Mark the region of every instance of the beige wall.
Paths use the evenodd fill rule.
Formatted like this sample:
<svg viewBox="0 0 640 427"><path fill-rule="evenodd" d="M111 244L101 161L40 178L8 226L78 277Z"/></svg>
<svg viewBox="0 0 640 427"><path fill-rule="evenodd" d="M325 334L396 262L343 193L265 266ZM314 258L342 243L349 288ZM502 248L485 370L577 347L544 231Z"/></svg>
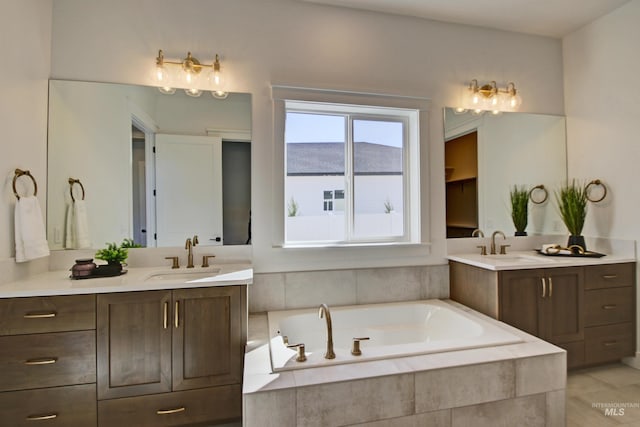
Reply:
<svg viewBox="0 0 640 427"><path fill-rule="evenodd" d="M181 1L161 0L55 0L53 14L53 40L51 74L55 78L148 84L155 55L161 47L167 57L183 56L188 49L203 60L219 51L233 91L251 92L253 96L253 249L256 272L443 263L445 253L443 140L442 135L442 106L456 104L465 82L475 77L480 80L515 81L524 98L523 111L563 115L562 50L558 40L368 12L322 6L290 0ZM432 98L431 130L422 140L422 165L431 169L423 179L422 204L426 212L422 225L431 235L431 244L420 247L290 251L272 247L271 228L280 218L275 214L283 202L275 197L281 172L273 167L272 115L270 88L271 83L421 96Z"/></svg>
<svg viewBox="0 0 640 427"><path fill-rule="evenodd" d="M52 8L50 0L3 0L0 4L0 56L2 57L0 69L0 144L2 151L0 158L0 172L4 177L0 191L0 261L15 256L15 247L13 225L15 199L11 185L15 168L29 169L38 181L38 196L43 212L46 208L46 145L47 123L47 81L50 71L51 27ZM25 185L24 190L33 191L32 187Z"/></svg>

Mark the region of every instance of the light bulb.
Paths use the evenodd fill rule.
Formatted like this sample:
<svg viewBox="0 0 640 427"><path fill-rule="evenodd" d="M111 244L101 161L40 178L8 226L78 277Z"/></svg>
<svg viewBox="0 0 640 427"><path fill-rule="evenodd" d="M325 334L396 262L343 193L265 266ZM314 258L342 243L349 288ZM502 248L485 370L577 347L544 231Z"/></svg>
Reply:
<svg viewBox="0 0 640 427"><path fill-rule="evenodd" d="M479 105L481 101L480 93L478 92L474 92L471 96L471 104L475 106L475 105Z"/></svg>
<svg viewBox="0 0 640 427"><path fill-rule="evenodd" d="M213 93L221 94L226 93L225 88L225 81L224 74L222 73L220 61L217 53L211 71L208 76L209 85Z"/></svg>
<svg viewBox="0 0 640 427"><path fill-rule="evenodd" d="M509 107L513 109L519 108L522 103L522 99L517 93L512 95L509 98Z"/></svg>

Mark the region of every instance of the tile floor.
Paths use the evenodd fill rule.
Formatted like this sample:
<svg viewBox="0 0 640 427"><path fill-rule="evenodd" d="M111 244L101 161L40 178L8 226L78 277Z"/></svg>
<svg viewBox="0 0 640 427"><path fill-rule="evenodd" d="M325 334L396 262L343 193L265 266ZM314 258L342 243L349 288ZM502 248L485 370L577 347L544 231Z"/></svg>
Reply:
<svg viewBox="0 0 640 427"><path fill-rule="evenodd" d="M566 391L567 419L567 427L608 427L613 426L640 427L640 371L623 364L619 363L578 370L569 372ZM607 415L605 408L610 408Z"/></svg>

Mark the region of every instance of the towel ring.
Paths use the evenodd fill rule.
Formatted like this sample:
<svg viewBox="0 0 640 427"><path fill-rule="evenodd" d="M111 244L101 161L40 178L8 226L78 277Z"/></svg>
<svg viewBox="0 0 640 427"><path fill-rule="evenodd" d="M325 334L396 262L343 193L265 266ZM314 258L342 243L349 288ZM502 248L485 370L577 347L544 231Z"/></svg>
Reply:
<svg viewBox="0 0 640 427"><path fill-rule="evenodd" d="M603 184L601 180L597 179L593 180L586 185L585 190L587 200L588 200L594 203L597 203L601 201L606 197L607 193L607 187ZM603 189L603 193L601 197L597 199L592 199L589 195L589 189L592 185L601 186Z"/></svg>
<svg viewBox="0 0 640 427"><path fill-rule="evenodd" d="M544 185L540 184L532 188L529 192L529 198L533 204L541 204L545 202L548 198L548 192ZM533 192L536 190L540 190L544 192L544 197L540 200L535 200L533 197Z"/></svg>
<svg viewBox="0 0 640 427"><path fill-rule="evenodd" d="M70 193L72 201L75 202L75 199L73 193L73 188L74 184L79 184L82 190L82 200L86 199L85 198L85 190L83 185L79 179L75 179L70 177L68 181L70 188Z"/></svg>
<svg viewBox="0 0 640 427"><path fill-rule="evenodd" d="M20 196L17 191L16 186L16 182L19 177L25 175L30 177L33 183L34 187L34 197L35 195L36 197L38 188L37 183L35 179L29 170L22 170L16 167L15 171L15 175L13 179L12 186L14 194L19 201L20 197Z"/></svg>

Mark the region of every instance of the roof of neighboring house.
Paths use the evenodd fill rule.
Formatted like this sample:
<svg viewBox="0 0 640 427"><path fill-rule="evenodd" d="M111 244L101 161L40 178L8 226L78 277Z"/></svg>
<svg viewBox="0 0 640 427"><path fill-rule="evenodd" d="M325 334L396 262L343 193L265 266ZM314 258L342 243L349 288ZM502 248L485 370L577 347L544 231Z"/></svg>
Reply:
<svg viewBox="0 0 640 427"><path fill-rule="evenodd" d="M287 175L331 175L344 174L345 152L344 143L326 142L316 143L286 143ZM402 174L402 148L364 142L354 142L355 174Z"/></svg>

